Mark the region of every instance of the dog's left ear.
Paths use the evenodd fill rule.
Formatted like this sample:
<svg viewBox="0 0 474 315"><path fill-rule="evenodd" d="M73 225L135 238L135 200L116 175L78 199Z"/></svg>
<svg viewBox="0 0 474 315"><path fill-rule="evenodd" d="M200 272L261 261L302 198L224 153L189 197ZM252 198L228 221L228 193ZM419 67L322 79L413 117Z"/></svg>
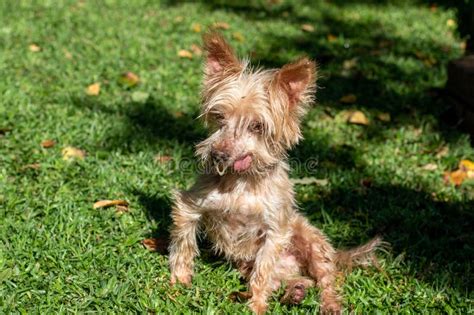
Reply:
<svg viewBox="0 0 474 315"><path fill-rule="evenodd" d="M295 106L301 103L306 104L312 100L316 84L316 66L315 62L310 60L307 58L303 58L295 62L285 65L276 73L276 83L278 88L284 91L287 97L290 110L293 110Z"/></svg>

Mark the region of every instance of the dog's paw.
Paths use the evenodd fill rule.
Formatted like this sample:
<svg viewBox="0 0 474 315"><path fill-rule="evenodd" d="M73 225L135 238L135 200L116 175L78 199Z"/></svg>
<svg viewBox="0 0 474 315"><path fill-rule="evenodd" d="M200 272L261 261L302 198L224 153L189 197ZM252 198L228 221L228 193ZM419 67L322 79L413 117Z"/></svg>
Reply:
<svg viewBox="0 0 474 315"><path fill-rule="evenodd" d="M183 285L188 287L191 286L192 279L192 275L190 274L172 274L171 277L170 284L173 286L179 283Z"/></svg>
<svg viewBox="0 0 474 315"><path fill-rule="evenodd" d="M253 299L252 298L249 304L250 309L257 315L262 315L266 313L268 307L266 303L264 301Z"/></svg>
<svg viewBox="0 0 474 315"><path fill-rule="evenodd" d="M323 302L323 304L321 306L321 314L330 315L338 315L342 314L342 309L341 305L337 302L332 301L330 302Z"/></svg>
<svg viewBox="0 0 474 315"><path fill-rule="evenodd" d="M306 295L306 289L304 285L300 283L298 283L293 286L288 288L287 289L284 296L280 299L280 302L284 304L300 304L305 297Z"/></svg>

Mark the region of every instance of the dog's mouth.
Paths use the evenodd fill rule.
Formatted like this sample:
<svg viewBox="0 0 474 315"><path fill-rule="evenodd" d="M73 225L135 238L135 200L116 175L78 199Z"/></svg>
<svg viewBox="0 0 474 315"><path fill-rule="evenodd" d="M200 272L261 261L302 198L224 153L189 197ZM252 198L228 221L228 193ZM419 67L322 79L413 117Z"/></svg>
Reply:
<svg viewBox="0 0 474 315"><path fill-rule="evenodd" d="M214 164L215 170L220 176L223 176L231 165L232 167L233 171L240 173L247 171L250 167L252 163L253 159L251 154L245 154L236 159L232 164L233 165L226 164L228 163L218 162Z"/></svg>
<svg viewBox="0 0 474 315"><path fill-rule="evenodd" d="M237 172L243 172L249 169L251 165L252 161L252 156L251 154L248 154L244 155L235 160L233 164L233 169Z"/></svg>

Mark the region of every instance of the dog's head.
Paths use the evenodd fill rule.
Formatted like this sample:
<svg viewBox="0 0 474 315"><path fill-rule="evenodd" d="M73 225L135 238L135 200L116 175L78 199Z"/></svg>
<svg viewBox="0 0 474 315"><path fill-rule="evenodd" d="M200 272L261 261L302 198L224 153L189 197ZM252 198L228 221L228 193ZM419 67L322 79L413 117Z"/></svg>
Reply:
<svg viewBox="0 0 474 315"><path fill-rule="evenodd" d="M204 36L204 46L206 53L204 68L202 116L211 133L209 137L197 145L197 154L210 165L212 170L222 175L229 171L240 173L261 173L275 165L286 155L287 150L301 139L300 120L313 100L316 76L316 64L305 57L280 69L262 70L254 70L249 67L248 62L239 60L221 35L214 33L210 33Z"/></svg>

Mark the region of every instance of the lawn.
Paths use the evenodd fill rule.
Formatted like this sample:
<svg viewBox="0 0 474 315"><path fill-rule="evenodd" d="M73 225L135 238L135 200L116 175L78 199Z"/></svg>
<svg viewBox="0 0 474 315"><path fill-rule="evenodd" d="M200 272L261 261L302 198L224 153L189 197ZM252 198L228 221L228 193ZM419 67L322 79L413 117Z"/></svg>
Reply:
<svg viewBox="0 0 474 315"><path fill-rule="evenodd" d="M98 312L103 313L246 313L246 306L227 299L230 292L245 289L235 268L213 254L204 240L192 288L170 287L166 253L149 251L140 243L147 238L167 239L172 189L189 187L194 181L193 145L206 135L197 118L202 59L197 48L203 31L215 22L241 56L251 56L255 64L273 68L305 54L319 61L319 97L304 123L305 140L291 153L292 178L319 178L317 184L297 184L296 189L300 210L329 235L337 247L354 246L380 233L392 248L379 256L383 272L373 268L354 270L342 282L345 308L356 313L461 314L474 313L474 184L466 182L459 186L444 183L443 172L456 169L461 159L474 159L469 137L442 121L448 106L436 91L446 83L446 63L462 55L463 39L457 34L455 11L412 1L248 1L238 5L221 5L221 1L194 3L139 1L19 1L7 0L0 3L0 313ZM289 307L279 304L277 294L271 302L270 312L299 314L318 313L318 290L311 290L301 306ZM110 208L93 209L94 202L104 199L126 199L129 203L128 212ZM349 124L346 117L354 110L360 110L369 121L366 125ZM74 147L86 152L85 158L63 159L63 148ZM138 83L120 80L124 72L133 72L140 78ZM88 95L87 87L99 82L99 95ZM55 145L46 149L43 140L54 140Z"/></svg>

